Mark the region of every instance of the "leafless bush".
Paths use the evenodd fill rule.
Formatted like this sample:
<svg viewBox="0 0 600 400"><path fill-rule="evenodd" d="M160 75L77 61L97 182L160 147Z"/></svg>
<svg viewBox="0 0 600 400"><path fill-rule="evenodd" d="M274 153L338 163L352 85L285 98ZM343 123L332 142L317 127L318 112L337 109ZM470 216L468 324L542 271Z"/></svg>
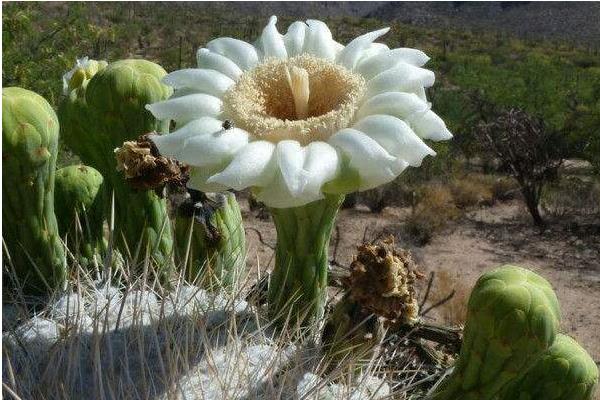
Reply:
<svg viewBox="0 0 600 400"><path fill-rule="evenodd" d="M501 113L493 122L480 124L478 139L487 150L494 154L502 163L506 165L519 184L528 209L536 225L542 227L546 224L540 213L539 204L543 186L557 177L558 170L564 159L565 149L563 137L557 132L547 129L542 119L532 116L519 109L511 109Z"/></svg>

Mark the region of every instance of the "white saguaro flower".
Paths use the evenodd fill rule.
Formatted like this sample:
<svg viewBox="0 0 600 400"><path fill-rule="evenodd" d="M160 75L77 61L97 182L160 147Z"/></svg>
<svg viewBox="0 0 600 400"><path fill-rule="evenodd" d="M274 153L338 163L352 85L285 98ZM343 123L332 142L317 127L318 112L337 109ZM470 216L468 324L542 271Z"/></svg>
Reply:
<svg viewBox="0 0 600 400"><path fill-rule="evenodd" d="M192 168L192 178L189 185L198 190L213 191L231 188L238 190L251 187L259 199L270 207L281 208L300 206L323 198L326 193L340 194L369 189L391 181L408 166L419 166L424 156L436 154L424 143L424 139L443 140L452 137L444 123L432 110L425 96L425 88L434 84L434 73L421 67L430 59L421 51L407 48L389 49L386 45L373 42L389 30L378 30L358 37L345 46L335 41L326 25L321 21L293 22L284 36L276 28L276 17L272 17L254 45L232 38L219 38L211 41L197 52L199 68L178 70L166 76L163 81L175 89L172 99L146 106L160 120L175 120L177 131L154 139L161 154L187 162ZM233 123L233 129L224 129L225 119Z"/></svg>
<svg viewBox="0 0 600 400"><path fill-rule="evenodd" d="M92 60L87 57L77 59L74 67L63 75L63 95L69 95L70 91L85 84L93 76L100 70L104 69L108 65L106 61L100 61Z"/></svg>
<svg viewBox="0 0 600 400"><path fill-rule="evenodd" d="M294 316L304 325L323 315L327 287L328 245L336 214L345 194L373 188L394 180L407 166L419 166L425 156L436 154L423 140L445 140L452 136L441 119L432 111L424 90L434 84L434 73L421 67L430 59L421 51L407 48L392 49L375 41L390 29L382 29L359 36L345 46L335 41L327 25L317 20L293 22L283 36L276 28L276 17L272 17L254 45L232 38L219 38L211 41L197 52L198 68L175 71L164 78L164 82L175 89L171 99L146 106L157 119L175 121L176 131L168 135L152 137L161 154L191 165L189 187L202 191L241 190L250 187L258 199L270 207L278 234L275 265L269 284L269 309L273 317Z"/></svg>

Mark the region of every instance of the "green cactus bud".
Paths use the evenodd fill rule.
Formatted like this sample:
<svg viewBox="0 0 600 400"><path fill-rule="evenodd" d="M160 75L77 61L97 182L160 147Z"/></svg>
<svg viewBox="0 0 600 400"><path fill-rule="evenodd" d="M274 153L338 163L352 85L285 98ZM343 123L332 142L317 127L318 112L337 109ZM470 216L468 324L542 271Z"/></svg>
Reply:
<svg viewBox="0 0 600 400"><path fill-rule="evenodd" d="M54 111L45 99L33 92L17 87L3 88L2 101L2 130L3 138L2 157L3 161L2 220L3 237L8 251L4 258L9 265L9 270L14 268L15 276L27 293L43 293L52 288L62 287L66 280L66 266L63 246L60 240L54 209L54 194L55 172L59 132L59 123Z"/></svg>
<svg viewBox="0 0 600 400"><path fill-rule="evenodd" d="M214 194L215 200L209 200L205 195L201 204L195 202L194 213L194 219L181 215L177 217L175 230L179 259L187 259L186 272L186 278L191 282L197 282L208 288L222 287L234 292L245 265L245 235L240 208L233 193L227 192ZM202 223L193 223L198 220Z"/></svg>
<svg viewBox="0 0 600 400"><path fill-rule="evenodd" d="M586 351L573 339L568 336L559 334L550 349L542 356L525 376L514 384L500 396L500 400L591 400L598 382L599 374L596 364Z"/></svg>
<svg viewBox="0 0 600 400"><path fill-rule="evenodd" d="M99 71L103 70L109 64L105 61L90 60L86 57L76 60L76 64L72 70L64 74L63 79L63 93L68 96L71 91L76 89L85 88L90 79Z"/></svg>
<svg viewBox="0 0 600 400"><path fill-rule="evenodd" d="M487 273L480 277L470 296L463 343L459 357L450 376L438 387L431 398L436 400L453 399L474 399L481 400L494 399L507 385L523 376L553 343L558 329L560 318L559 304L550 284L540 276L524 268L508 265Z"/></svg>
<svg viewBox="0 0 600 400"><path fill-rule="evenodd" d="M165 201L154 192L134 190L126 181L122 173L117 171L117 165L113 152L127 140L133 140L142 134L154 131L168 132L168 122L159 122L145 109L145 105L167 99L172 90L161 83L161 79L166 73L159 65L143 60L121 60L105 66L101 61L96 67L92 65L85 71L91 78L85 86L70 92L60 108L59 115L63 129L63 136L67 145L77 153L84 163L97 169L105 178L107 208L110 208L111 192L115 195L115 225L114 229L115 247L125 254L133 254L139 245L142 257L148 250L159 266L171 266L172 234ZM93 76L95 67L100 70Z"/></svg>
<svg viewBox="0 0 600 400"><path fill-rule="evenodd" d="M104 204L103 177L97 170L91 167L82 165L73 165L57 170L56 175L55 198L57 204L56 211L60 236L65 238L71 252L80 258L80 262L85 266L89 265L95 256L100 256L106 251L106 245L103 235L104 211Z"/></svg>

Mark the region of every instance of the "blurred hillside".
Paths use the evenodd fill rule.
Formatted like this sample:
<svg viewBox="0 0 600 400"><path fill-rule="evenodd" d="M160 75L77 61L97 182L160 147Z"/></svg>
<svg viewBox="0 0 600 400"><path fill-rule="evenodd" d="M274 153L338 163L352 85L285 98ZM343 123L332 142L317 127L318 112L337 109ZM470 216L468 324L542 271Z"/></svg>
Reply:
<svg viewBox="0 0 600 400"><path fill-rule="evenodd" d="M431 28L451 28L459 26L469 29L487 31L502 31L522 38L535 39L549 39L562 40L596 47L600 46L600 3L594 2L471 2L455 1L453 2L312 2L308 3L296 2L238 2L228 5L231 9L245 14L265 17L274 14L305 18L350 16L354 17L375 18L387 22L391 21Z"/></svg>
<svg viewBox="0 0 600 400"><path fill-rule="evenodd" d="M39 92L54 105L58 104L62 91L62 74L72 67L76 57L87 56L111 61L130 57L145 58L161 64L167 71L194 66L196 50L213 37L232 36L252 41L260 34L269 14L280 14L279 27L282 32L294 19L318 16L328 23L336 40L346 43L358 35L388 25L392 28L383 40L391 47L414 47L424 50L432 59L427 66L436 72L437 83L428 91L436 112L442 116L456 136L455 140L436 149L440 155L422 172L432 176L449 169L456 158L485 158L474 140L478 123L490 116L484 105L500 108L517 107L542 118L551 129L560 131L569 139L571 151L569 157L585 158L598 165L600 149L600 49L572 39L574 34L589 37L599 30L596 16L600 3L571 3L567 4L441 3L219 3L107 3L3 3L3 86L20 86ZM518 25L534 31L543 24L544 36L561 35L561 41L526 38L492 29L510 20L504 28ZM489 28L481 31L470 27L494 20ZM379 16L387 22L374 18L362 18L358 15ZM565 29L563 24L572 24L573 29ZM534 22L536 18L545 22L541 25ZM399 22L408 18L411 23Z"/></svg>

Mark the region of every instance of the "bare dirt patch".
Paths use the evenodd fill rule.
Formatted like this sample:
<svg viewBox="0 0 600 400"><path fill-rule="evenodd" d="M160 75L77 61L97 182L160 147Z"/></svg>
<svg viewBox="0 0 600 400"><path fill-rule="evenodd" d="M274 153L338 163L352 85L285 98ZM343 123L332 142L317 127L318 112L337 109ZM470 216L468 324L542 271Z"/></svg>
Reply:
<svg viewBox="0 0 600 400"><path fill-rule="evenodd" d="M379 214L370 213L366 208L360 207L340 211L336 225L339 238L336 260L343 265L349 265L358 245L364 238L371 239L381 235L393 234L399 246L411 250L415 259L424 273L436 271L438 278L434 280L432 299L440 298L456 288L456 296L432 315L440 323L460 323L463 316L462 310L471 288L482 273L500 265L511 263L528 267L542 275L552 283L562 306L563 320L563 331L577 339L588 351L596 361L600 360L600 270L600 220L596 217L572 217L553 220L543 232L534 227L523 205L516 200L472 211L453 223L444 231L434 237L430 243L422 247L415 246L404 232L404 223L410 212L409 208L388 207ZM271 220L257 218L257 212L249 211L246 201L242 200L244 219L247 229L249 267L256 268L259 264L262 271L273 266L273 251L270 247L275 246L276 236ZM336 241L336 232L334 232L331 247L332 257Z"/></svg>

